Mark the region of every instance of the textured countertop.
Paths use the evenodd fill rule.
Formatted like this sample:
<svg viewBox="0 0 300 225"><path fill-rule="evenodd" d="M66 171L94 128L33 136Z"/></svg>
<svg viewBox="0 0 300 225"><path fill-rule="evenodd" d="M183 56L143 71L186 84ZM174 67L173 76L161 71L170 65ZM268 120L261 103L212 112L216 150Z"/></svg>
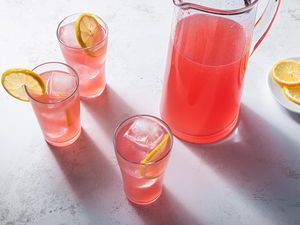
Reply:
<svg viewBox="0 0 300 225"><path fill-rule="evenodd" d="M78 142L70 147L59 149L46 145L30 104L17 101L10 97L0 86L0 225L33 224L37 225L150 224L171 224L186 225L203 224L296 225L300 225L300 115L289 113L278 105L273 99L267 87L266 80L269 69L277 59L300 55L300 0L284 0L276 20L268 36L249 61L244 87L239 125L235 132L223 141L209 145L194 145L175 140L173 152L165 176L164 191L160 199L152 205L144 207L134 205L128 202L123 192L121 177L115 156L112 141L113 132L118 122L130 115L144 113L158 116L173 9L172 0L140 1L136 0L78 1L0 0L0 68L1 72L11 67L23 67L30 68L47 61L63 61L55 35L57 23L64 17L75 12L89 11L99 15L106 21L110 29L107 65L107 89L101 98L81 103L83 132Z"/></svg>

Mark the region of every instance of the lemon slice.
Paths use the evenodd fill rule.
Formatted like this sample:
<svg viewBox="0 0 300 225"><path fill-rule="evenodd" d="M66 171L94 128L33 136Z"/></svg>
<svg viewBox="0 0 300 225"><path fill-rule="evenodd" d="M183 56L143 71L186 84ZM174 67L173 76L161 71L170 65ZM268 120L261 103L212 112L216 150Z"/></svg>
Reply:
<svg viewBox="0 0 300 225"><path fill-rule="evenodd" d="M92 47L94 46L103 40L104 36L104 31L94 15L87 13L84 13L80 14L75 23L75 31L77 40L81 47L84 48ZM95 53L91 50L87 50L86 48L85 52L89 55L93 56L94 54Z"/></svg>
<svg viewBox="0 0 300 225"><path fill-rule="evenodd" d="M165 134L163 139L141 162L143 164L149 163L149 162L159 158L160 155L169 138L169 134ZM146 178L152 178L159 175L156 174L159 173L155 167L151 165L147 166L148 165L142 165L139 169L139 171L140 175ZM152 166L153 168L150 167ZM148 169L146 168L149 167Z"/></svg>
<svg viewBox="0 0 300 225"><path fill-rule="evenodd" d="M300 85L300 62L295 60L281 60L274 64L274 65L272 69L272 76L276 82L277 82L282 85L289 86L293 86Z"/></svg>
<svg viewBox="0 0 300 225"><path fill-rule="evenodd" d="M165 145L169 138L169 134L165 134L164 137L160 143L145 157L142 161L143 164L147 163L152 160L153 160L159 156L159 154L163 148L164 144Z"/></svg>
<svg viewBox="0 0 300 225"><path fill-rule="evenodd" d="M25 86L31 91L36 94L38 95L42 95L45 93L46 87L44 80L37 74L34 72L30 70L21 68L13 68L6 71L2 74L2 77L1 82L5 90L12 96L20 100L25 101L29 101L27 94L25 90Z"/></svg>
<svg viewBox="0 0 300 225"><path fill-rule="evenodd" d="M65 111L65 115L66 125L69 127L72 125L71 114L69 109L66 109Z"/></svg>
<svg viewBox="0 0 300 225"><path fill-rule="evenodd" d="M283 92L286 97L290 100L297 104L300 104L300 86L284 86L283 88Z"/></svg>

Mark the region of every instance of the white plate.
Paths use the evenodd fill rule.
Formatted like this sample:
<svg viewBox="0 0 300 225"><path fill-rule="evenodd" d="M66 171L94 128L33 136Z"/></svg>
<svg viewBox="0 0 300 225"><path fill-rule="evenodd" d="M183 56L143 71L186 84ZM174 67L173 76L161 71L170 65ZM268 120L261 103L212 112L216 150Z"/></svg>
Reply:
<svg viewBox="0 0 300 225"><path fill-rule="evenodd" d="M300 115L300 105L297 104L291 101L283 94L282 89L279 84L278 84L273 80L272 75L272 71L270 70L267 81L268 85L273 97L280 105L289 110L295 113L299 113ZM291 59L300 60L300 58L295 57L293 58L288 58Z"/></svg>

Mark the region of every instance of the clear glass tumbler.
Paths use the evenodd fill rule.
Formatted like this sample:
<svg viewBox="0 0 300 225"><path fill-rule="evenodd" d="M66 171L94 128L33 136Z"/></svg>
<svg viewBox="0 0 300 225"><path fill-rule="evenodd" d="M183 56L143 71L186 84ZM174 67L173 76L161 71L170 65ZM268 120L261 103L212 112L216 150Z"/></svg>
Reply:
<svg viewBox="0 0 300 225"><path fill-rule="evenodd" d="M63 19L59 24L57 30L57 38L59 42L61 50L66 62L76 70L80 78L80 89L79 87L80 96L84 98L91 98L99 96L104 90L106 85L105 74L105 64L107 48L108 28L106 24L99 16L93 15L93 16L97 21L100 26L100 30L102 35L96 43L89 47L81 47L77 39L75 31L75 25L76 21L80 14L73 14Z"/></svg>
<svg viewBox="0 0 300 225"><path fill-rule="evenodd" d="M163 187L163 177L170 155L172 147L173 139L171 132L166 123L156 117L147 115L137 115L127 119L118 126L115 132L114 141L115 152L123 178L123 184L125 193L128 199L134 203L144 205L152 203L161 195ZM160 151L153 155L150 160L145 160L158 146L161 146ZM164 143L163 146L159 144ZM165 139L165 142L161 142Z"/></svg>
<svg viewBox="0 0 300 225"><path fill-rule="evenodd" d="M29 89L26 89L30 102L38 120L42 131L47 142L55 146L66 146L74 142L80 135L81 130L80 115L80 100L78 88L79 86L79 78L75 70L66 64L57 62L49 62L40 65L34 68L33 71L40 75L44 79L46 86L46 91L44 95L38 95L31 93Z"/></svg>

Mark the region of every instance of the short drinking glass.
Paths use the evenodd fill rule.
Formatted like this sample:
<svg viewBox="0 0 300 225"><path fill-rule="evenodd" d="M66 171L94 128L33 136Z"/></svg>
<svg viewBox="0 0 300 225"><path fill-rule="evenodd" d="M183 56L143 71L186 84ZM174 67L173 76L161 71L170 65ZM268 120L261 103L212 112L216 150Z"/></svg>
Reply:
<svg viewBox="0 0 300 225"><path fill-rule="evenodd" d="M90 43L88 47L83 47L78 40L77 33L75 32L76 22L82 14L74 14L67 17L60 22L57 29L57 38L59 42L61 50L66 62L76 70L80 78L80 86L79 88L80 96L84 98L91 98L99 96L104 90L106 85L105 76L105 63L107 46L108 28L105 22L99 17L95 15L89 14L94 19L98 25L96 29L95 34L91 34L94 40ZM81 33L84 35L84 32Z"/></svg>
<svg viewBox="0 0 300 225"><path fill-rule="evenodd" d="M42 95L38 95L31 93L29 89L26 89L30 102L38 120L42 131L47 142L55 146L65 146L74 142L80 135L81 130L80 117L80 99L78 90L79 84L79 79L76 71L66 64L57 62L50 62L39 65L32 70L40 75L44 79L46 86L46 92Z"/></svg>
<svg viewBox="0 0 300 225"><path fill-rule="evenodd" d="M164 171L165 171L172 147L173 138L169 128L163 121L153 116L145 115L137 115L127 119L119 125L115 132L114 143L115 151L123 179L124 192L129 200L137 204L145 205L153 202L158 199L162 192Z"/></svg>

